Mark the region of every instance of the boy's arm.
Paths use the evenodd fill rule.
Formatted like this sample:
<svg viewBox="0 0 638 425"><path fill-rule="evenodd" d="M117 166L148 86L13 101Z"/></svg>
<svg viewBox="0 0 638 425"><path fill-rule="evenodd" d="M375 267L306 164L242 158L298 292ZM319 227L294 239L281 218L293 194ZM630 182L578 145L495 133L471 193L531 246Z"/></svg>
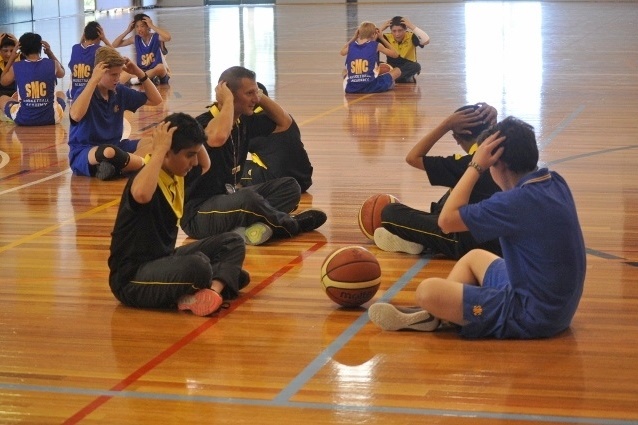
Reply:
<svg viewBox="0 0 638 425"><path fill-rule="evenodd" d="M471 134L470 128L474 127L481 124L483 117L491 116L493 108L485 103L485 110L479 109L475 111L468 109L455 112L449 116L417 143L406 156L406 162L412 166L419 169L426 170L422 159L431 149L437 141L450 131L457 134Z"/></svg>
<svg viewBox="0 0 638 425"><path fill-rule="evenodd" d="M446 233L465 231L469 230L463 221L460 212L460 208L468 204L471 193L482 172L490 172L488 169L497 162L503 152L503 148L498 146L505 140L505 137L499 137L499 132L496 132L483 141L473 156L472 161L458 183L453 189L443 207L438 220L438 224L442 231Z"/></svg>
<svg viewBox="0 0 638 425"><path fill-rule="evenodd" d="M55 66L55 73L56 77L60 78L64 77L65 73L65 69L64 68L54 54L50 47L49 43L45 41L42 41L42 45L44 50L44 52L48 57L50 59L54 62Z"/></svg>
<svg viewBox="0 0 638 425"><path fill-rule="evenodd" d="M399 57L399 53L395 50L386 38L378 30L378 34L377 41L379 42L377 50L382 53L389 57L395 58Z"/></svg>
<svg viewBox="0 0 638 425"><path fill-rule="evenodd" d="M146 74L137 64L136 62L129 59L125 57L125 63L123 67L123 70L132 75L137 76L141 83L147 98L145 105L150 106L156 106L162 103L163 99L157 88L150 78Z"/></svg>
<svg viewBox="0 0 638 425"><path fill-rule="evenodd" d="M430 38L426 32L419 28L406 18L405 17L401 20L406 26L409 29L416 35L419 40L419 45L423 47L424 46L430 43Z"/></svg>
<svg viewBox="0 0 638 425"><path fill-rule="evenodd" d="M134 178L131 188L131 195L136 202L140 204L146 204L151 201L159 180L159 174L163 164L164 159L171 146L173 134L178 127L174 126L169 129L171 122L163 122L154 128L152 136L152 143L153 145L151 159L138 173Z"/></svg>
<svg viewBox="0 0 638 425"><path fill-rule="evenodd" d="M209 122L205 129L207 137L207 144L212 147L219 147L225 144L231 132L235 121L234 116L234 97L226 82L222 81L215 87L216 97L216 103L219 110L219 114Z"/></svg>
<svg viewBox="0 0 638 425"><path fill-rule="evenodd" d="M350 43L357 39L359 31L358 28L355 32L355 33L351 39L343 46L340 52L341 56L346 56L348 52Z"/></svg>
<svg viewBox="0 0 638 425"><path fill-rule="evenodd" d="M113 47L105 35L103 30L101 26L99 27L98 28L98 32L99 38L103 43L104 45L109 47Z"/></svg>
<svg viewBox="0 0 638 425"><path fill-rule="evenodd" d="M144 22L152 29L156 32L158 33L160 41L168 42L172 39L170 32L158 26L156 26L150 18L143 18Z"/></svg>
<svg viewBox="0 0 638 425"><path fill-rule="evenodd" d="M86 114L90 105L90 101L97 86L102 77L108 68L103 62L100 62L94 66L89 80L84 88L77 97L73 101L69 110L69 118L75 122L78 122L82 120Z"/></svg>
<svg viewBox="0 0 638 425"><path fill-rule="evenodd" d="M205 146L203 144L200 150L197 155L198 163L201 166L202 170L202 174L206 173L210 168L211 166L211 161Z"/></svg>
<svg viewBox="0 0 638 425"><path fill-rule="evenodd" d="M130 22L126 30L115 39L112 43L112 47L116 48L121 47L127 46L133 44L134 36L129 37L125 38L130 32L134 30L136 24L132 21Z"/></svg>
<svg viewBox="0 0 638 425"><path fill-rule="evenodd" d="M406 162L413 167L418 169L425 170L425 167L422 159L431 149L450 129L448 125L449 116L447 119L443 121L436 127L428 133L416 144L411 149L406 156Z"/></svg>
<svg viewBox="0 0 638 425"><path fill-rule="evenodd" d="M288 129L292 123L292 118L289 113L284 110L279 104L262 93L258 105L261 106L268 117L275 122L276 126L272 133L278 133L284 131Z"/></svg>

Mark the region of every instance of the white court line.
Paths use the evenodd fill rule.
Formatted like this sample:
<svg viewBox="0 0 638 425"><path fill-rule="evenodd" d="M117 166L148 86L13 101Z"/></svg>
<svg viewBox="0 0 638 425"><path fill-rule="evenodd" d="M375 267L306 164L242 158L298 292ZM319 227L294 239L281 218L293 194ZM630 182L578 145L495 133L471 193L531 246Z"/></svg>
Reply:
<svg viewBox="0 0 638 425"><path fill-rule="evenodd" d="M59 172L50 176L16 187L2 191L0 191L0 196L32 186L41 183L58 177L62 175L70 173L72 171L68 168L67 170Z"/></svg>

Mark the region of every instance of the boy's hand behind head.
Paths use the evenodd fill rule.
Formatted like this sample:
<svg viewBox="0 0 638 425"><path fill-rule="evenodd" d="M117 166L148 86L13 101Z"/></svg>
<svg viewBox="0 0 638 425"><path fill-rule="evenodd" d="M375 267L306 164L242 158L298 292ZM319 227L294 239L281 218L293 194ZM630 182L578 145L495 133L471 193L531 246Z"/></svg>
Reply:
<svg viewBox="0 0 638 425"><path fill-rule="evenodd" d="M177 130L177 126L169 127L172 124L169 122L162 122L153 129L152 136L152 145L153 153L159 155L164 155L170 150L172 143L173 133Z"/></svg>

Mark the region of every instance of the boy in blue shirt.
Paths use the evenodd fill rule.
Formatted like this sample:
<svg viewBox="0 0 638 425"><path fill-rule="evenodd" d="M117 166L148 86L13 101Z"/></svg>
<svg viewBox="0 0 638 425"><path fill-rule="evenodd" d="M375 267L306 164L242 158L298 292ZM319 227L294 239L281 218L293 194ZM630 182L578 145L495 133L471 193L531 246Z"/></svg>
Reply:
<svg viewBox="0 0 638 425"><path fill-rule="evenodd" d="M76 44L72 47L72 51L68 66L71 73L71 86L67 92L68 99L74 99L79 91L86 85L91 75L91 71L95 61L95 53L101 46L100 42L103 41L106 46L112 46L105 36L102 27L96 21L92 21L85 26L80 43Z"/></svg>
<svg viewBox="0 0 638 425"><path fill-rule="evenodd" d="M559 174L537 166L539 156L533 127L513 117L508 117L483 134L481 143L462 178L451 193L440 214L439 224L444 232L470 231L479 242L499 237L503 253L503 258L487 251L476 249L463 256L455 265L447 278L432 278L424 280L417 288L416 299L422 311L399 310L390 304L380 303L372 305L369 310L370 319L384 330L410 329L430 332L438 328L441 319L460 326L459 334L471 338L487 337L525 339L555 336L569 327L582 294L586 268L585 247L573 197L566 182ZM479 203L469 204L469 197L480 175L488 170L502 191Z"/></svg>
<svg viewBox="0 0 638 425"><path fill-rule="evenodd" d="M26 33L19 38L19 46L13 50L0 79L0 84L7 86L15 81L18 95L18 99L7 96L0 96L0 109L18 125L31 126L40 126L56 124L61 121L66 106L63 93L54 91L58 78L64 77L65 73L64 69L52 51L48 43L42 40L40 34ZM48 58L42 58L41 53L43 49ZM16 61L19 55L22 55L22 60Z"/></svg>
<svg viewBox="0 0 638 425"><path fill-rule="evenodd" d="M147 75L133 61L121 56L113 47L103 46L97 50L95 57L95 65L85 88L80 91L70 107L69 160L70 167L75 174L83 176L95 176L102 180L106 180L117 177L120 173L139 170L143 165L143 158L135 154L139 140L122 139L123 132L124 114L126 110L134 112L143 105L157 106L164 100ZM138 76L143 85L144 92L134 90L119 83L120 76L123 71Z"/></svg>

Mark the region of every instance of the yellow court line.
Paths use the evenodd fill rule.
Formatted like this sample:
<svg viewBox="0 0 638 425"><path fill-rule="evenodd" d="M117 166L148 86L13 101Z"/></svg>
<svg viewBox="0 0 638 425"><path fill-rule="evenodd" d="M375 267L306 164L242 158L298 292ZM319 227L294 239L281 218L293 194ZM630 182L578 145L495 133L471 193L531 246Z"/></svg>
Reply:
<svg viewBox="0 0 638 425"><path fill-rule="evenodd" d="M333 113L341 109L345 108L345 106L344 105L340 105L320 114L301 123L299 123L299 127L303 127L302 126L313 122L320 118L324 117ZM373 93L371 93L363 96L357 99L347 103L351 104L355 104L372 96L373 96Z"/></svg>
<svg viewBox="0 0 638 425"><path fill-rule="evenodd" d="M52 232L66 225L75 223L80 220L95 214L108 208L119 204L120 199L116 199L114 200L83 213L61 222L55 225L50 226L35 233L21 238L4 246L0 247L0 253L4 252L15 247L33 240L39 237Z"/></svg>

